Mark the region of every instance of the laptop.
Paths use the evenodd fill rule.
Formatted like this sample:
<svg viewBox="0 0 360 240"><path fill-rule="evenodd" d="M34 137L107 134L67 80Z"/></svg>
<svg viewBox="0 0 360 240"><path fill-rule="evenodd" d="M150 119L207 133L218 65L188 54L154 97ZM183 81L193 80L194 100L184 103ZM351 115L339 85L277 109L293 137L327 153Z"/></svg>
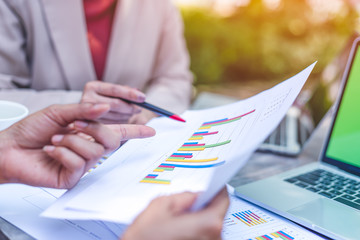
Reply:
<svg viewBox="0 0 360 240"><path fill-rule="evenodd" d="M360 52L359 48L360 38L357 38L354 42L343 77L341 90L335 105L335 111L332 121L319 161L281 174L245 185L237 187L235 191L236 195L274 212L322 234L328 237L336 239L360 239Z"/></svg>

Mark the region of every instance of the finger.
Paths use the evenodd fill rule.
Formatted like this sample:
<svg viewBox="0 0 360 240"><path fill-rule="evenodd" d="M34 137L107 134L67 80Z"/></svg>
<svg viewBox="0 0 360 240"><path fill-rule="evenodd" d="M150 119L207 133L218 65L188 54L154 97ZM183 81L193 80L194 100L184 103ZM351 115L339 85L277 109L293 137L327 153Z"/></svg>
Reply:
<svg viewBox="0 0 360 240"><path fill-rule="evenodd" d="M94 91L101 95L105 96L114 97L119 97L127 99L132 101L139 102L144 102L145 98L145 94L140 91L136 89L121 85L103 82L95 81L91 82L89 82L85 87L84 92L89 91Z"/></svg>
<svg viewBox="0 0 360 240"><path fill-rule="evenodd" d="M176 215L180 213L182 213L190 209L193 204L195 201L198 195L199 194L188 192L183 192L185 193L174 194L169 196L169 204L170 202L169 211L170 209L172 213Z"/></svg>
<svg viewBox="0 0 360 240"><path fill-rule="evenodd" d="M48 117L48 118L62 126L66 127L67 125L76 120L93 120L101 117L110 110L110 105L106 104L80 103L82 104L55 105L53 105L41 111Z"/></svg>
<svg viewBox="0 0 360 240"><path fill-rule="evenodd" d="M110 105L111 107L111 111L116 112L123 114L135 114L141 112L141 108L135 105L127 103L119 99L111 97L94 94L93 96L89 97L84 96L82 100L82 102L101 103L105 103Z"/></svg>
<svg viewBox="0 0 360 240"><path fill-rule="evenodd" d="M104 118L100 118L96 120L103 124L107 125L116 124L127 124L129 123L128 120L119 120L117 121L111 120Z"/></svg>
<svg viewBox="0 0 360 240"><path fill-rule="evenodd" d="M184 219L180 219L188 224L189 224L188 232L189 236L202 236L206 239L221 239L221 232L223 224L223 220L227 211L229 205L229 201L228 196L226 189L222 189L206 208L197 212L189 214L183 216Z"/></svg>
<svg viewBox="0 0 360 240"><path fill-rule="evenodd" d="M117 133L120 140L121 141L137 138L145 138L149 137L154 136L156 132L153 128L147 126L141 125L136 125L124 124L122 125L106 125L113 131Z"/></svg>
<svg viewBox="0 0 360 240"><path fill-rule="evenodd" d="M120 146L121 141L120 136L109 127L105 125L99 123L93 122L75 121L75 122L74 126L76 130L88 136L91 136L97 142L101 144L107 152L112 151L116 149Z"/></svg>
<svg viewBox="0 0 360 240"><path fill-rule="evenodd" d="M70 182L77 182L78 179L83 175L85 166L86 164L85 160L81 157L65 147L61 146L45 146L43 149L50 157L59 162L64 166L69 173L71 177L72 181ZM68 186L71 187L73 186Z"/></svg>
<svg viewBox="0 0 360 240"><path fill-rule="evenodd" d="M222 218L224 217L229 205L229 199L228 194L226 188L223 188L215 197L205 209L205 211L207 211L213 214L215 214L219 217Z"/></svg>
<svg viewBox="0 0 360 240"><path fill-rule="evenodd" d="M112 111L108 113L101 118L102 119L106 119L108 121L114 121L112 122L123 121L121 122L127 121L134 115L132 114L126 114Z"/></svg>
<svg viewBox="0 0 360 240"><path fill-rule="evenodd" d="M91 160L95 161L105 154L104 153L104 148L101 144L91 141L87 140L80 136L72 134L69 134L65 135L57 135L53 136L51 140L53 145L58 146L66 147L68 149L69 149L87 161L91 161Z"/></svg>

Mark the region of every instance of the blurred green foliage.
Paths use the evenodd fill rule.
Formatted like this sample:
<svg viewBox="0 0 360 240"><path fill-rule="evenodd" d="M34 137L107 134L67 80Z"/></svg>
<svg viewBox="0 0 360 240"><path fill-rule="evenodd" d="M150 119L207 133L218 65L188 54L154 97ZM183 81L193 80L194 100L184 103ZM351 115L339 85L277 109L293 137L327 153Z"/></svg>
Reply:
<svg viewBox="0 0 360 240"><path fill-rule="evenodd" d="M323 20L319 19L315 12L305 0L282 0L282 4L278 9L272 10L266 7L262 0L253 0L246 6L238 7L232 15L225 17L218 15L210 8L198 8L190 7L181 9L185 25L185 35L191 57L191 68L196 77L195 85L202 84L220 84L226 82L246 81L256 79L264 80L274 78L281 79L286 76L292 75L318 59L318 63L312 75L316 77L340 50L346 40L354 31L357 14L351 6L346 4L337 12Z"/></svg>

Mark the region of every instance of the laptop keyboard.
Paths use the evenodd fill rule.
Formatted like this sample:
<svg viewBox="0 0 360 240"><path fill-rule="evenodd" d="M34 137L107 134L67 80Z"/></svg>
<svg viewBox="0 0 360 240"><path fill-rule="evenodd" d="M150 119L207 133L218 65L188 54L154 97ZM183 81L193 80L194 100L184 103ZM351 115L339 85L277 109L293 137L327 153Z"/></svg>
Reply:
<svg viewBox="0 0 360 240"><path fill-rule="evenodd" d="M354 208L360 210L360 182L325 170L319 169L293 177L283 180L300 187L319 194L326 197L342 203Z"/></svg>

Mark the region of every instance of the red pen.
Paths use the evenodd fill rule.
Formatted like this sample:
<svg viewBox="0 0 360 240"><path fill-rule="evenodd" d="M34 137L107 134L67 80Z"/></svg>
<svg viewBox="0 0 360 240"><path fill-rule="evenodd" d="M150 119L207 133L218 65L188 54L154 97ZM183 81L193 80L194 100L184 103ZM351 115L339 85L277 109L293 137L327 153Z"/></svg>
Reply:
<svg viewBox="0 0 360 240"><path fill-rule="evenodd" d="M121 100L130 104L133 104L149 110L154 112L160 115L165 116L178 121L185 122L187 122L179 116L175 114L163 109L153 105L146 102L141 102L143 103L136 102L129 100L121 98L118 98Z"/></svg>

